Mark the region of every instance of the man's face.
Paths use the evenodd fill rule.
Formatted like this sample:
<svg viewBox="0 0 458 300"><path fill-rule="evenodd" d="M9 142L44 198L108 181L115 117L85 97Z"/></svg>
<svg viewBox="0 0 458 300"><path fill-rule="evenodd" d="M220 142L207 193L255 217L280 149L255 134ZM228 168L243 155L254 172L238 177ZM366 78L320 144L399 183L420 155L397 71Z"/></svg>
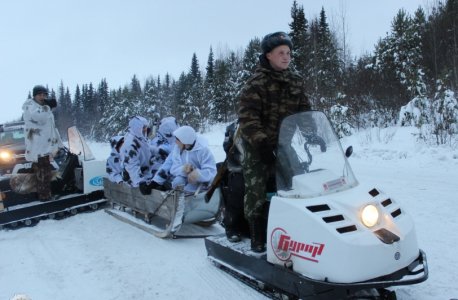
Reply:
<svg viewBox="0 0 458 300"><path fill-rule="evenodd" d="M290 56L291 52L289 47L286 45L280 45L271 51L270 53L266 53L266 57L268 58L271 65L276 71L281 71L287 69L289 65L291 57Z"/></svg>
<svg viewBox="0 0 458 300"><path fill-rule="evenodd" d="M39 94L38 94L34 96L34 100L38 103L42 105L44 104L44 100L47 98L47 94L43 93Z"/></svg>
<svg viewBox="0 0 458 300"><path fill-rule="evenodd" d="M147 128L147 126L145 125L142 130L143 137L144 136L146 136Z"/></svg>

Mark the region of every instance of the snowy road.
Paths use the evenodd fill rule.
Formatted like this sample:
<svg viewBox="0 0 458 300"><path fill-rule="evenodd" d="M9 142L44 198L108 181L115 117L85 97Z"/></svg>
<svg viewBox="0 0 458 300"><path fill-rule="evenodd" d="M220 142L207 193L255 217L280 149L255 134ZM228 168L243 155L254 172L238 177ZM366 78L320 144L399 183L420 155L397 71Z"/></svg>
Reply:
<svg viewBox="0 0 458 300"><path fill-rule="evenodd" d="M0 300L13 298L14 294L27 293L33 300L58 298L75 299L263 299L266 298L215 267L207 259L203 239L161 240L143 231L121 222L102 211L84 213L61 220L44 220L34 227L8 231L0 231ZM345 146L352 144L355 150L350 162L358 181L372 184L390 195L413 215L420 247L426 252L430 270L430 279L418 285L395 288L399 300L447 300L458 297L458 224L456 220L458 185L458 151L441 148L430 148L416 149L408 134L399 129L395 139L389 144L373 145L367 148L359 146L355 137L341 142ZM217 161L221 156L221 132L217 130L214 135L208 134L212 151L216 151ZM110 148L105 145L99 149L102 154Z"/></svg>

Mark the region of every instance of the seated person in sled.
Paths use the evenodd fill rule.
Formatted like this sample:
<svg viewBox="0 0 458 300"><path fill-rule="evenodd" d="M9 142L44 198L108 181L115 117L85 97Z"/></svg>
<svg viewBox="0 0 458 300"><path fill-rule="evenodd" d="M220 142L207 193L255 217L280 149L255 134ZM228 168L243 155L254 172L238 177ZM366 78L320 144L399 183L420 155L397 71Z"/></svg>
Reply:
<svg viewBox="0 0 458 300"><path fill-rule="evenodd" d="M175 118L171 116L163 118L159 124L159 128L157 136L150 143L150 148L154 156L152 157L153 167L153 180L147 185L144 184L140 185L140 190L143 195L149 195L153 189L164 191L165 190L171 190L174 177L170 172L172 165L172 158L171 153L176 146L175 139L173 132L180 127Z"/></svg>
<svg viewBox="0 0 458 300"><path fill-rule="evenodd" d="M171 175L176 176L172 183L172 188L174 188L178 185L185 184L184 192L188 194L195 193L198 189L203 190L207 190L209 187L217 172L215 160L213 155L208 147L208 140L200 134L196 134L195 130L191 127L187 126L183 126L174 131L173 134L176 138L175 143L178 145L173 150L171 154L172 158L172 162Z"/></svg>
<svg viewBox="0 0 458 300"><path fill-rule="evenodd" d="M124 143L121 148L120 154L123 162L124 170L129 175L123 177L130 177L124 182L126 182L133 187L138 187L141 183L148 184L152 181L152 165L151 158L152 154L146 139L147 125L147 120L139 115L130 120L129 125L129 129L124 138Z"/></svg>
<svg viewBox="0 0 458 300"><path fill-rule="evenodd" d="M162 119L158 126L158 131L157 135L150 143L150 148L153 155L152 159L153 165L152 171L154 176L158 170L159 170L175 146L175 137L173 136L173 132L180 127L175 118L171 116Z"/></svg>
<svg viewBox="0 0 458 300"><path fill-rule="evenodd" d="M110 181L115 182L121 185L123 181L123 167L120 152L122 146L124 142L124 136L115 136L110 139L111 151L110 157L107 160L106 168L106 172Z"/></svg>

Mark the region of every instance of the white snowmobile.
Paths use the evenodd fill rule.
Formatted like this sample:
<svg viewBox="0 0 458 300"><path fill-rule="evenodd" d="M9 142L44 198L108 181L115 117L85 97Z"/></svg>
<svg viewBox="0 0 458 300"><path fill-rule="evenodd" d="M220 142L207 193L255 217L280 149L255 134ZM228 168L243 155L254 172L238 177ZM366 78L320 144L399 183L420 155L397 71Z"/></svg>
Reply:
<svg viewBox="0 0 458 300"><path fill-rule="evenodd" d="M106 161L97 161L78 130L75 126L68 128L69 148L60 149L58 155L64 157L58 169L51 172L53 180L51 184L52 194L56 196L54 200L39 202L35 184L35 174L19 170L8 176L0 177L0 228L7 227L17 227L20 223L28 226L34 224L43 218L48 218L52 219L63 216L67 213L74 214L86 208L95 210L107 201L103 197L103 178L106 174ZM31 166L22 165L23 169Z"/></svg>
<svg viewBox="0 0 458 300"><path fill-rule="evenodd" d="M397 199L372 186L363 185L357 181L347 160L353 151L350 146L344 154L339 140L324 113L317 111L308 111L289 116L283 120L279 134L276 169L276 192L270 201L266 234L267 251L263 253L252 253L248 238L238 243L230 243L224 234L205 238L205 242L209 259L218 266L272 297L280 296L284 299L396 299L395 291L385 290L391 286L415 284L424 281L429 277L425 253L419 249L412 217L400 204ZM318 131L313 135L306 135L300 131L302 123L313 121Z"/></svg>

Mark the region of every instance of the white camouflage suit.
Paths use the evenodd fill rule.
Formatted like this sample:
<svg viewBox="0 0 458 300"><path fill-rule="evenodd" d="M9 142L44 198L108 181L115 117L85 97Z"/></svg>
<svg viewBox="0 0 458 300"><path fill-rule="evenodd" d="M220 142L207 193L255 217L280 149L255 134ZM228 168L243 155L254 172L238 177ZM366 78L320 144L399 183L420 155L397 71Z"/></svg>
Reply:
<svg viewBox="0 0 458 300"><path fill-rule="evenodd" d="M148 125L145 118L136 115L129 123L129 129L124 138L124 142L120 152L122 160L124 165L124 169L129 173L130 179L127 183L134 187L138 187L141 182L151 183L152 177L152 170L153 162L151 161L152 155L150 148L145 137L142 132L143 127Z"/></svg>
<svg viewBox="0 0 458 300"><path fill-rule="evenodd" d="M39 157L44 157L54 153L60 148L64 147L60 136L55 125L53 113L48 105L41 105L33 99L27 99L23 105L22 109L24 110L23 116L25 123L25 140L26 150L25 157L28 161L37 162Z"/></svg>

